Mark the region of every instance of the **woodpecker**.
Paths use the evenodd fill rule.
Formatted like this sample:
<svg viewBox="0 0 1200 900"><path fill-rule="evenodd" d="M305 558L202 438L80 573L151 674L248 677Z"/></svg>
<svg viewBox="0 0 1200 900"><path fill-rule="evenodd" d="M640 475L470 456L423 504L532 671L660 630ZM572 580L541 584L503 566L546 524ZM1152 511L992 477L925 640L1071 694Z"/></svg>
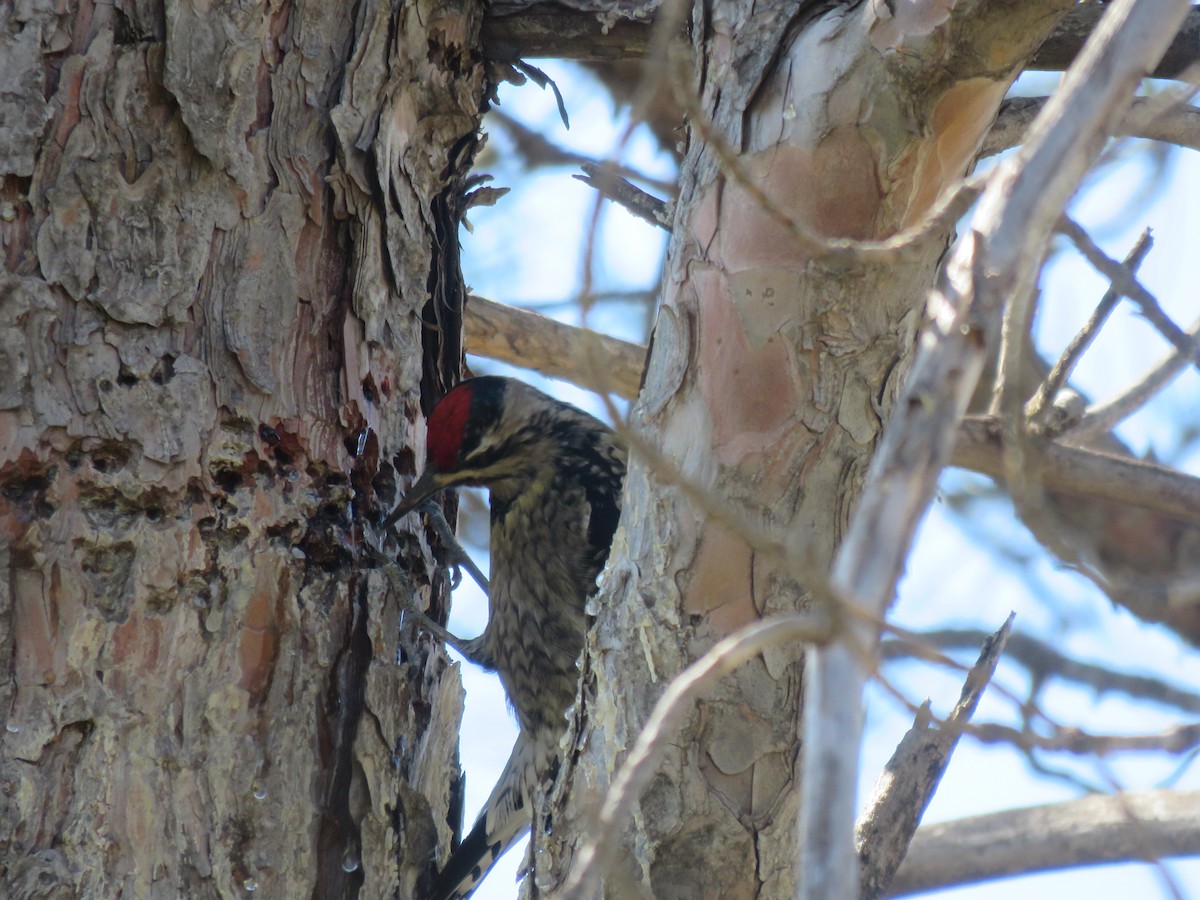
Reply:
<svg viewBox="0 0 1200 900"><path fill-rule="evenodd" d="M467 485L489 488L491 570L488 623L481 637L462 642L473 660L497 672L521 729L501 777L473 827L438 874L433 895L436 900L467 898L498 858L529 830L536 787L556 775L566 712L575 697L585 633L585 604L607 559L618 520L627 454L617 435L601 421L516 380L497 377L478 377L458 384L439 401L428 418L426 467L389 521L446 487Z"/></svg>

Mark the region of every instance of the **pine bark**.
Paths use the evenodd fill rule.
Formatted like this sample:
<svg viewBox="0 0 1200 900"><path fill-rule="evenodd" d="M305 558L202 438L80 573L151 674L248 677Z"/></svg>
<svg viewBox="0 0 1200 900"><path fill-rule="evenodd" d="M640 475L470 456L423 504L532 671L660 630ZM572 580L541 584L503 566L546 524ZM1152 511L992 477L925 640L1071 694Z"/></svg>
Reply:
<svg viewBox="0 0 1200 900"><path fill-rule="evenodd" d="M0 893L14 897L412 896L437 848L447 848L462 686L441 647L401 626L400 601L362 554L365 522L419 465L419 412L457 372L462 291L456 244L464 181L475 151L483 91L478 5L459 2L79 4L33 1L0 11L0 225L5 263L0 282L0 712ZM417 602L442 616L449 588L422 536L406 533L399 550Z"/></svg>

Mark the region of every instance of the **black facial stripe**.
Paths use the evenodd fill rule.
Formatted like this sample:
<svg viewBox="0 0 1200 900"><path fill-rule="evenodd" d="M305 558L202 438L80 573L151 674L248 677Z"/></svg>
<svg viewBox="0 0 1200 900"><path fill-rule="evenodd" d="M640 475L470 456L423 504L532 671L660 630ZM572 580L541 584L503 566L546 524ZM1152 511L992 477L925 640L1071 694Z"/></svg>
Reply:
<svg viewBox="0 0 1200 900"><path fill-rule="evenodd" d="M470 457L464 456L464 470L480 473L485 472L494 465L506 460L512 461L522 444L531 443L537 438L533 428L525 427L511 435L503 442L492 445L482 452ZM478 435L475 440L476 447L480 439Z"/></svg>
<svg viewBox="0 0 1200 900"><path fill-rule="evenodd" d="M479 444L484 435L496 425L503 411L507 380L494 376L482 376L471 380L471 405L459 450L459 463L466 459Z"/></svg>

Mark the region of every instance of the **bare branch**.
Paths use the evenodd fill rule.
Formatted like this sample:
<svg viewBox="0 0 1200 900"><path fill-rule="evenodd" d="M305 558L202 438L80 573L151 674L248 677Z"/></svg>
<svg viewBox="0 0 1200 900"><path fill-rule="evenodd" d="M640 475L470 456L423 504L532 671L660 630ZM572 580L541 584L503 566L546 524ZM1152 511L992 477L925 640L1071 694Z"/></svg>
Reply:
<svg viewBox="0 0 1200 900"><path fill-rule="evenodd" d="M918 713L912 729L905 735L876 784L873 795L859 819L856 829L856 841L861 869L860 900L876 900L885 893L904 857L922 816L946 769L961 731L932 728L928 700ZM994 635L984 635L979 659L968 675L959 701L949 720L953 723L965 722L973 713L996 668L1010 632L1013 619L1012 615Z"/></svg>
<svg viewBox="0 0 1200 900"><path fill-rule="evenodd" d="M1156 98L1138 98L1134 103L1115 131L1117 135L1164 142L1194 150L1200 150L1200 109L1180 103L1167 110L1158 109L1156 114L1147 117L1147 112L1157 107ZM985 139L979 153L981 159L1017 146L1022 142L1030 124L1044 105L1047 98L1018 97L1005 100L1001 106L996 121Z"/></svg>
<svg viewBox="0 0 1200 900"><path fill-rule="evenodd" d="M473 296L465 312L466 351L538 371L596 391L608 389L627 400L636 398L646 347L559 323L537 314ZM1158 513L1200 526L1200 479L1158 465L1108 453L1053 443L1035 444L1038 473L1045 487L1054 491L1122 503ZM971 417L963 421L950 463L1001 480L1004 475L998 424L988 417ZM588 352L579 348L580 342L598 342ZM588 359L587 352L596 353L585 365L577 361Z"/></svg>
<svg viewBox="0 0 1200 900"><path fill-rule="evenodd" d="M611 4L597 5L594 10L570 9L550 3L505 5L493 3L484 21L482 33L485 54L492 59L511 60L517 57L544 57L597 61L644 58L651 38L653 5L639 6L633 14L637 19L614 15ZM1102 3L1079 4L1065 16L1028 66L1032 70L1064 71L1078 54L1106 7ZM1183 26L1150 74L1157 78L1173 78L1200 59L1200 10L1191 10Z"/></svg>
<svg viewBox="0 0 1200 900"><path fill-rule="evenodd" d="M632 178L667 193L675 191L675 182L652 178L637 170L611 162L605 162L564 148L547 139L544 135L498 109L491 109L488 115L488 122L494 122L508 133L526 164L530 166L580 166L584 168L591 166L600 167L605 173L624 178Z"/></svg>
<svg viewBox="0 0 1200 900"><path fill-rule="evenodd" d="M1180 688L1154 677L1119 672L1104 666L1084 662L1065 656L1055 648L1026 633L1018 632L1009 636L1004 657L1023 666L1036 682L1052 677L1084 686L1100 695L1116 692L1141 701L1147 701L1200 715L1200 695ZM920 634L923 645L943 651L976 647L990 635L975 629L946 629ZM882 659L925 658L924 654L915 652L910 642L886 639L880 649Z"/></svg>
<svg viewBox="0 0 1200 900"><path fill-rule="evenodd" d="M1169 318L1154 297L1120 264L1106 255L1094 242L1084 229L1068 217L1063 216L1058 229L1072 241L1091 265L1112 282L1113 286L1139 306L1142 314L1162 335L1171 344L1193 364L1200 366L1200 345Z"/></svg>
<svg viewBox="0 0 1200 900"><path fill-rule="evenodd" d="M1079 361L1098 335L1105 322L1117 306L1122 296L1111 284L1082 329L1076 334L1026 407L1025 414L1031 422L1037 422L1063 389ZM1131 276L1136 272L1153 245L1150 229L1145 229L1122 263Z"/></svg>
<svg viewBox="0 0 1200 900"><path fill-rule="evenodd" d="M603 196L617 203L634 215L651 224L669 231L670 227L669 205L664 201L638 188L627 180L604 166L591 163L586 163L581 166L585 174L572 177L594 188Z"/></svg>
<svg viewBox="0 0 1200 900"><path fill-rule="evenodd" d="M1113 796L1094 796L1058 804L1007 811L930 826L920 829L894 882L890 896L901 896L1016 875L1095 864L1154 860L1200 853L1200 793L1154 791Z"/></svg>
<svg viewBox="0 0 1200 900"><path fill-rule="evenodd" d="M616 847L619 829L656 769L660 748L676 734L682 722L705 691L722 678L769 646L787 642L821 642L831 634L831 622L819 612L779 616L754 622L723 639L676 677L657 702L637 741L614 776L597 818L596 827L590 831L576 854L570 873L559 895L568 900L582 900L593 896L609 855Z"/></svg>
<svg viewBox="0 0 1200 900"><path fill-rule="evenodd" d="M594 11L565 8L552 3L516 4L507 11L502 3L493 3L484 21L481 35L485 53L489 58L507 60L519 57L539 57L599 61L643 58L648 50L652 29L653 8L634 19L613 15L611 5L604 8L602 21L600 4Z"/></svg>
<svg viewBox="0 0 1200 900"><path fill-rule="evenodd" d="M1096 26L1109 4L1085 3L1076 6L1064 17L1033 59L1028 68L1034 70L1063 71L1071 64ZM1192 9L1157 63L1148 70L1152 78L1174 78L1200 59L1200 10Z"/></svg>
<svg viewBox="0 0 1200 900"><path fill-rule="evenodd" d="M1127 391L1107 403L1091 407L1079 421L1067 428L1067 433L1071 439L1084 439L1108 432L1120 422L1137 411L1184 370L1189 364L1189 359L1177 351L1172 351L1134 382ZM1200 341L1200 318L1186 332L1193 341Z"/></svg>
<svg viewBox="0 0 1200 900"><path fill-rule="evenodd" d="M1171 728L1158 733L1129 735L1087 733L1077 729L1065 728L1053 735L1044 736L998 723L967 724L962 729L984 744L1005 744L1013 746L1028 754L1034 751L1100 756L1118 753L1157 753L1180 754L1200 746L1200 723L1192 723Z"/></svg>
<svg viewBox="0 0 1200 900"><path fill-rule="evenodd" d="M465 346L467 352L534 369L551 377L562 378L597 392L612 391L623 397L632 398L637 396L646 351L643 346L560 323L527 310L521 310L472 295L464 310Z"/></svg>
<svg viewBox="0 0 1200 900"><path fill-rule="evenodd" d="M933 493L940 470L948 461L962 415L978 380L1005 303L1032 287L1036 266L1062 210L1102 146L1104 137L1148 67L1161 55L1189 10L1185 0L1120 0L1105 8L1104 18L1033 127L1021 153L1000 165L981 198L972 235L960 242L930 303L933 324L924 332L914 365L872 464L867 486L833 566L834 589L868 612L880 614L891 599L917 525ZM802 896L808 900L841 900L858 894L853 831L857 752L862 728L861 695L869 673L844 641L811 652L806 672L803 789L800 843L807 862Z"/></svg>
<svg viewBox="0 0 1200 900"><path fill-rule="evenodd" d="M1027 479L1037 478L1045 487L1058 491L1120 503L1151 510L1184 522L1200 525L1200 479L1151 463L1092 450L1031 441ZM959 437L951 463L1001 480L1005 476L999 420L988 417L968 417L961 425Z"/></svg>

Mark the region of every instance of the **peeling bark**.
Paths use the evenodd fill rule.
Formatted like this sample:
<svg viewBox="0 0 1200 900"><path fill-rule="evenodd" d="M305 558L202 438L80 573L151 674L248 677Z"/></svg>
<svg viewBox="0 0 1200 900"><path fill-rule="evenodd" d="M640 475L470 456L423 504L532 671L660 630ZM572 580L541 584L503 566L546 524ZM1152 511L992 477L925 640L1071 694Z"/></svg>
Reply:
<svg viewBox="0 0 1200 900"><path fill-rule="evenodd" d="M600 604L585 690L589 705L552 834L537 837L552 863L539 857L539 880L552 884L571 864L567 836L585 825L595 799L669 680L728 632L760 616L805 608L810 602L798 570L826 571L863 484L880 431L908 365L923 305L949 234L940 232L896 263L824 261L809 235L866 240L885 238L922 220L942 191L967 172L1009 84L1069 3L958 4L948 20L884 20L883 6L827 9L728 4L695 8L692 29L699 68L691 87L700 99L681 179L664 293L644 388L635 409L637 427L677 468L669 473L634 455L622 521ZM781 897L797 895L796 834L802 652L795 647L770 650L738 671L701 704L642 798L604 893L609 897ZM755 553L730 519L779 542L795 565L782 566ZM764 202L694 129L698 114L708 120ZM675 486L680 477L707 493L727 512L725 523L707 516Z"/></svg>
<svg viewBox="0 0 1200 900"><path fill-rule="evenodd" d="M0 688L1 892L8 896L306 896L411 896L438 848L447 849L462 687L442 648L400 630L400 604L360 559L363 519L394 498L398 478L416 470L419 406L457 373L462 288L456 241L461 191L475 148L484 83L478 47L479 7L455 3L333 5L303 1L254 4L24 4L0 14L0 230L5 268L0 278L0 633L6 665ZM405 534L399 550L421 604L443 616L449 589L421 536ZM432 297L441 301L441 331L431 340L421 323Z"/></svg>

